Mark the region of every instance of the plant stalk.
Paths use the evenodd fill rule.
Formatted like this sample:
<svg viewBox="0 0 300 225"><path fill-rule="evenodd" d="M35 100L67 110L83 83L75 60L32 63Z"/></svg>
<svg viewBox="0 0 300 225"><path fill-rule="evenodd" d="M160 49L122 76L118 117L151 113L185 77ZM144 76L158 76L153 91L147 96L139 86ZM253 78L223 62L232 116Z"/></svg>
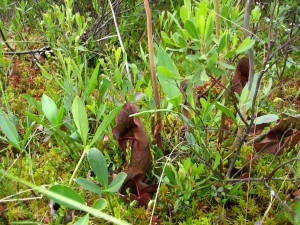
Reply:
<svg viewBox="0 0 300 225"><path fill-rule="evenodd" d="M85 148L84 150L79 161L76 166L74 171L70 179L69 184L70 186L71 184L72 183L77 172L79 168L79 167L81 164L87 151Z"/></svg>
<svg viewBox="0 0 300 225"><path fill-rule="evenodd" d="M152 36L152 22L151 11L150 9L148 0L144 0L144 5L146 13L147 19L147 31L148 41L149 57L149 61L151 72L152 82L154 94L154 97L156 105L157 110L159 110L160 108L160 98L158 89L158 85L156 75L154 61L153 41ZM162 123L161 112L157 111L157 120L155 129L156 133L155 136L157 141L157 145L161 150L162 148L162 140L161 133Z"/></svg>
<svg viewBox="0 0 300 225"><path fill-rule="evenodd" d="M215 19L216 21L216 34L218 40L220 37L221 24L220 11L220 4L219 0L214 0ZM221 115L220 129L218 138L218 142L219 146L222 142L225 125L226 114L223 111ZM228 80L226 76L224 76L226 75L222 76L222 85L226 87L228 83ZM225 90L224 95L225 102L224 105L227 106L228 104L228 92L229 91ZM221 57L219 60L222 61L223 61Z"/></svg>
<svg viewBox="0 0 300 225"><path fill-rule="evenodd" d="M107 193L106 195L109 206L113 217L115 217L114 211L110 196L110 193Z"/></svg>

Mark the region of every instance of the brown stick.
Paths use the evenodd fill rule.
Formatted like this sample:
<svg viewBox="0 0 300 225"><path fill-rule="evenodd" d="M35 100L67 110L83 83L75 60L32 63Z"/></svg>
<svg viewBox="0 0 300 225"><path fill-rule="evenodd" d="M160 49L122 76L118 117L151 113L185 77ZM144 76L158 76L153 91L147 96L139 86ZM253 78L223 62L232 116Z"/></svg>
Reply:
<svg viewBox="0 0 300 225"><path fill-rule="evenodd" d="M155 101L157 110L159 110L160 108L160 98L159 94L157 81L156 76L154 61L153 43L152 36L152 22L151 11L150 9L148 0L144 0L144 5L146 13L147 19L147 33L148 39L149 57L149 61L151 72L152 81ZM162 148L162 142L161 131L162 125L161 112L157 111L157 117L156 129L156 134L155 136L157 141L157 145L161 150Z"/></svg>

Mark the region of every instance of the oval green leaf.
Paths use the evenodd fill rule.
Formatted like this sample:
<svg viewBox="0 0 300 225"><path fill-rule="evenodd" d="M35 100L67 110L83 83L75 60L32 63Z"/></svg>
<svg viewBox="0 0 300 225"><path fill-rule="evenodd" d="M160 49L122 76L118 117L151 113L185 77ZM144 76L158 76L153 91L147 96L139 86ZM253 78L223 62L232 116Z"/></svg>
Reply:
<svg viewBox="0 0 300 225"><path fill-rule="evenodd" d="M107 167L106 160L104 156L99 150L95 148L91 148L88 152L87 154L88 160L93 171L96 175L99 181L104 187L106 190L108 186L108 172Z"/></svg>
<svg viewBox="0 0 300 225"><path fill-rule="evenodd" d="M123 105L122 105L115 108L106 116L105 117L99 127L98 127L96 132L91 142L90 141L90 146L92 146L100 137L109 124L114 120L116 116L120 111L122 109Z"/></svg>
<svg viewBox="0 0 300 225"><path fill-rule="evenodd" d="M258 125L264 123L268 123L275 122L279 119L278 115L274 114L269 114L265 115L258 117L254 119L254 124Z"/></svg>
<svg viewBox="0 0 300 225"><path fill-rule="evenodd" d="M84 178L79 178L75 179L75 182L79 184L84 188L101 196L104 191L101 188L91 181Z"/></svg>
<svg viewBox="0 0 300 225"><path fill-rule="evenodd" d="M120 172L110 184L107 190L107 192L114 192L112 193L118 192L123 183L127 176L127 174L123 172Z"/></svg>
<svg viewBox="0 0 300 225"><path fill-rule="evenodd" d="M107 201L105 199L101 198L97 200L93 203L92 208L99 210L103 210L107 205Z"/></svg>
<svg viewBox="0 0 300 225"><path fill-rule="evenodd" d="M78 221L73 224L75 225L88 225L89 219L89 214L84 215L86 216L81 217Z"/></svg>
<svg viewBox="0 0 300 225"><path fill-rule="evenodd" d="M217 109L221 110L222 112L226 114L229 118L233 120L236 125L238 123L234 115L230 109L218 102L214 103L216 104Z"/></svg>
<svg viewBox="0 0 300 225"><path fill-rule="evenodd" d="M239 54L247 51L248 50L254 45L255 41L256 40L251 40L251 37L247 37L236 50L236 53Z"/></svg>
<svg viewBox="0 0 300 225"><path fill-rule="evenodd" d="M49 190L57 194L59 194L65 197L73 200L79 203L84 204L85 204L85 202L84 200L79 194L69 187L62 185L55 185L51 187L50 188ZM67 203L69 202L62 201L58 198L51 198L57 203L61 205L63 205L69 208L78 209L80 210L80 208L78 208L72 204Z"/></svg>
<svg viewBox="0 0 300 225"><path fill-rule="evenodd" d="M0 107L0 127L2 130L2 131L4 134L13 145L19 149L20 149L20 137L17 130L15 126L7 116L2 111Z"/></svg>
<svg viewBox="0 0 300 225"><path fill-rule="evenodd" d="M58 109L54 101L49 97L45 94L44 93L41 100L42 102L42 110L46 117L50 122L52 125L56 125L56 119L58 111Z"/></svg>
<svg viewBox="0 0 300 225"><path fill-rule="evenodd" d="M85 107L81 99L77 96L76 96L73 102L72 107L72 112L74 120L82 141L85 146L86 144L86 142L88 134L88 122L87 115L85 109Z"/></svg>

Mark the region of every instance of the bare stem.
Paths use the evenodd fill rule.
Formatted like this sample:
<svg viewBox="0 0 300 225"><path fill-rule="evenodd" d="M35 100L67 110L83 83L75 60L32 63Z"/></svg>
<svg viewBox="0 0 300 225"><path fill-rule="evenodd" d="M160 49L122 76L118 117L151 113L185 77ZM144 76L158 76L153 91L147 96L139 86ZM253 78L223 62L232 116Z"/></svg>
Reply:
<svg viewBox="0 0 300 225"><path fill-rule="evenodd" d="M156 108L159 110L160 108L160 99L156 75L154 61L153 43L152 34L152 22L151 11L150 9L148 0L144 0L144 5L146 13L147 19L147 28L149 55L149 61L151 72L152 81L154 94L155 104L156 102ZM162 125L161 112L157 111L157 118L156 129L156 135L157 145L161 150L162 148L162 142L161 131Z"/></svg>

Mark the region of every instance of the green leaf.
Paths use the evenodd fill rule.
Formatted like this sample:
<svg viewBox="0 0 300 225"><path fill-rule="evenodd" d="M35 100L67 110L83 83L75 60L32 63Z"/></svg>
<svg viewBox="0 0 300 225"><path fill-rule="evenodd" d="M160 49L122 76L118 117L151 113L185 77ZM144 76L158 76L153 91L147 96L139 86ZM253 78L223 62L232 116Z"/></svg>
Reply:
<svg viewBox="0 0 300 225"><path fill-rule="evenodd" d="M222 68L226 69L235 70L235 67L234 66L230 64L224 63L218 61L217 64L221 66Z"/></svg>
<svg viewBox="0 0 300 225"><path fill-rule="evenodd" d="M97 194L100 196L105 192L101 189L101 188L91 181L84 178L79 178L75 179L75 182L79 184L84 188L87 190L88 190Z"/></svg>
<svg viewBox="0 0 300 225"><path fill-rule="evenodd" d="M191 61L194 61L200 58L199 55L190 55L192 54L188 55L187 54L186 59L187 59Z"/></svg>
<svg viewBox="0 0 300 225"><path fill-rule="evenodd" d="M204 69L201 73L200 78L200 80L205 82L209 80L210 79L205 70Z"/></svg>
<svg viewBox="0 0 300 225"><path fill-rule="evenodd" d="M203 16L199 16L197 21L199 29L199 31L202 38L205 34L205 17Z"/></svg>
<svg viewBox="0 0 300 225"><path fill-rule="evenodd" d="M217 49L217 53L219 53L226 48L227 44L227 33L226 33L222 35L220 42Z"/></svg>
<svg viewBox="0 0 300 225"><path fill-rule="evenodd" d="M185 29L193 39L199 39L199 34L195 25L191 20L186 20L184 26Z"/></svg>
<svg viewBox="0 0 300 225"><path fill-rule="evenodd" d="M196 12L200 14L199 15L203 16L205 18L207 15L207 9L208 11L207 7L208 9L207 5L207 1L201 1L199 5L198 12Z"/></svg>
<svg viewBox="0 0 300 225"><path fill-rule="evenodd" d="M166 52L165 50L160 47L159 49L158 56L158 66L163 66L169 70L170 72L179 76L179 72L174 62L171 58Z"/></svg>
<svg viewBox="0 0 300 225"><path fill-rule="evenodd" d="M62 104L58 111L55 123L56 123L56 125L61 125L63 122L64 115L65 111L65 109L63 105ZM59 126L57 127L59 130Z"/></svg>
<svg viewBox="0 0 300 225"><path fill-rule="evenodd" d="M49 97L45 94L44 93L41 100L42 102L42 110L46 117L50 122L53 126L57 125L56 123L56 119L58 111L58 109L54 101Z"/></svg>
<svg viewBox="0 0 300 225"><path fill-rule="evenodd" d="M12 144L17 148L20 149L20 137L17 130L15 126L7 116L8 115L5 115L1 109L0 107L0 127L5 136L6 136L11 143Z"/></svg>
<svg viewBox="0 0 300 225"><path fill-rule="evenodd" d="M51 75L43 68L43 66L38 63L36 63L39 68L41 69L42 73L43 76L47 79L51 79Z"/></svg>
<svg viewBox="0 0 300 225"><path fill-rule="evenodd" d="M225 56L226 59L227 57L227 59L232 57L237 54L235 50L230 50L232 51L227 52Z"/></svg>
<svg viewBox="0 0 300 225"><path fill-rule="evenodd" d="M158 66L157 69L159 72L163 74L167 77L173 79L179 79L178 75L174 74L167 69L166 67L162 66Z"/></svg>
<svg viewBox="0 0 300 225"><path fill-rule="evenodd" d="M186 158L183 164L183 166L185 170L185 171L189 171L191 164L191 158L189 157L187 158Z"/></svg>
<svg viewBox="0 0 300 225"><path fill-rule="evenodd" d="M258 125L264 123L268 123L275 122L279 119L278 115L272 114L269 114L265 115L258 117L254 119L254 124Z"/></svg>
<svg viewBox="0 0 300 225"><path fill-rule="evenodd" d="M163 30L161 33L161 34L163 41L168 44L176 46L178 45L174 43Z"/></svg>
<svg viewBox="0 0 300 225"><path fill-rule="evenodd" d="M206 69L215 75L221 76L225 75L225 74L224 70L221 69L217 67L211 67Z"/></svg>
<svg viewBox="0 0 300 225"><path fill-rule="evenodd" d="M242 182L235 184L230 190L228 194L228 197L232 197L234 195L238 195L238 192L242 189L240 189L243 184Z"/></svg>
<svg viewBox="0 0 300 225"><path fill-rule="evenodd" d="M120 68L115 68L115 72L114 77L116 81L118 86L120 86L122 84L123 80L122 74L120 70L118 69Z"/></svg>
<svg viewBox="0 0 300 225"><path fill-rule="evenodd" d="M236 50L236 53L239 54L240 54L247 51L248 50L254 45L255 41L256 40L251 40L251 37L247 37Z"/></svg>
<svg viewBox="0 0 300 225"><path fill-rule="evenodd" d="M127 176L127 174L123 172L120 172L114 179L110 184L107 190L107 192L111 192L113 193L118 192L123 183Z"/></svg>
<svg viewBox="0 0 300 225"><path fill-rule="evenodd" d="M77 221L73 224L75 225L88 225L89 219L89 214L86 214L86 215L82 217Z"/></svg>
<svg viewBox="0 0 300 225"><path fill-rule="evenodd" d="M89 127L88 126L88 122L87 115L85 109L85 107L81 99L77 96L76 96L73 102L72 107L72 112L74 120L82 141L85 146L88 134Z"/></svg>
<svg viewBox="0 0 300 225"><path fill-rule="evenodd" d="M89 97L97 85L97 80L99 73L99 69L101 64L99 61L95 68L90 79L88 83L88 86L86 94L86 98Z"/></svg>
<svg viewBox="0 0 300 225"><path fill-rule="evenodd" d="M210 68L213 67L216 63L218 59L218 53L214 53L209 59L206 65L206 68Z"/></svg>
<svg viewBox="0 0 300 225"><path fill-rule="evenodd" d="M98 210L103 210L107 205L107 201L105 199L101 198L97 200L93 203L92 208L94 208Z"/></svg>
<svg viewBox="0 0 300 225"><path fill-rule="evenodd" d="M104 156L99 150L95 148L91 148L88 152L87 154L88 160L92 169L99 181L101 185L103 185L106 190L108 186L108 173L106 160Z"/></svg>
<svg viewBox="0 0 300 225"><path fill-rule="evenodd" d="M224 113L231 119L233 120L236 125L238 123L236 119L236 118L231 110L225 106L218 102L215 103L215 104L217 108L218 109L222 111Z"/></svg>
<svg viewBox="0 0 300 225"><path fill-rule="evenodd" d="M160 71L158 71L158 79L163 89L166 94L167 98L171 99L175 97L180 95L181 93L179 89L179 81L170 78ZM179 76L179 73L177 68L174 62L166 52L161 48L159 48L158 53L158 67L162 66L163 67L164 67L173 74L175 74Z"/></svg>
<svg viewBox="0 0 300 225"><path fill-rule="evenodd" d="M164 172L167 177L172 185L176 185L176 179L174 173L171 168L167 165L165 168L165 171Z"/></svg>
<svg viewBox="0 0 300 225"><path fill-rule="evenodd" d="M167 12L168 15L172 20L178 27L179 28L181 29L181 25L180 24L174 15L177 13L175 13L173 14L169 12Z"/></svg>
<svg viewBox="0 0 300 225"><path fill-rule="evenodd" d="M210 14L206 22L205 33L205 41L206 41L210 38L211 38L212 35L214 30L214 18L213 20L214 16L213 13L210 13Z"/></svg>
<svg viewBox="0 0 300 225"><path fill-rule="evenodd" d="M84 204L85 204L85 202L84 200L79 194L69 187L62 185L55 185L51 187L50 186L49 190L57 194L59 194L63 196L73 200L79 203ZM58 198L52 198L55 202L61 205L63 205L69 208L76 209L80 210L80 208L77 208L77 207L66 202L62 201Z"/></svg>
<svg viewBox="0 0 300 225"><path fill-rule="evenodd" d="M116 65L118 65L119 61L122 51L121 47L120 47L115 51L115 55Z"/></svg>
<svg viewBox="0 0 300 225"><path fill-rule="evenodd" d="M217 167L218 167L220 163L221 157L218 151L216 151L215 154L215 158L213 166L214 171Z"/></svg>
<svg viewBox="0 0 300 225"><path fill-rule="evenodd" d="M179 106L182 102L182 100L183 96L181 92L179 95L169 99L167 100L174 106Z"/></svg>
<svg viewBox="0 0 300 225"><path fill-rule="evenodd" d="M122 105L115 108L106 116L105 117L99 127L98 127L96 132L91 142L90 141L90 146L92 146L100 137L109 124L114 120L116 116L120 111L122 109L123 105Z"/></svg>
<svg viewBox="0 0 300 225"><path fill-rule="evenodd" d="M239 39L237 35L237 33L234 33L233 39L232 42L232 49L234 49L235 48L237 44Z"/></svg>
<svg viewBox="0 0 300 225"><path fill-rule="evenodd" d="M180 9L180 17L183 23L186 23L184 22L188 19L189 15L188 8L186 6L182 6Z"/></svg>
<svg viewBox="0 0 300 225"><path fill-rule="evenodd" d="M31 96L27 94L21 94L21 96L27 100L30 104L38 109L39 113L42 113L42 110L41 105L36 99Z"/></svg>

